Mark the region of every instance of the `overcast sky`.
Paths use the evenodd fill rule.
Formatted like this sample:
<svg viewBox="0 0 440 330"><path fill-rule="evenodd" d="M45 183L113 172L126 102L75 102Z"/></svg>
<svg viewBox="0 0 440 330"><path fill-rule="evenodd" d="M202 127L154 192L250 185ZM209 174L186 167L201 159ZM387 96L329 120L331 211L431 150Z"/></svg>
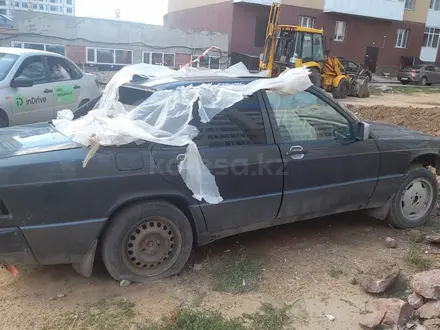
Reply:
<svg viewBox="0 0 440 330"><path fill-rule="evenodd" d="M115 18L115 9L119 7L121 15L121 20L141 22L151 24L163 25L163 17L167 11L167 0L87 0L76 0L76 16L84 16L106 18Z"/></svg>

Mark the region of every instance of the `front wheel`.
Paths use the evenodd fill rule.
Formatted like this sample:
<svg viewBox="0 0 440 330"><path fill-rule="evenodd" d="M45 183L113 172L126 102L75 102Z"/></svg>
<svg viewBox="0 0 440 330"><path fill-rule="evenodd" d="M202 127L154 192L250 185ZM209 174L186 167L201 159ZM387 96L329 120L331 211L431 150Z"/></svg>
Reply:
<svg viewBox="0 0 440 330"><path fill-rule="evenodd" d="M175 275L183 269L191 253L193 242L192 228L186 216L176 207L172 204L161 200L140 202L132 205L119 212L112 218L104 231L101 250L103 261L110 275L116 280L126 280L145 283Z"/></svg>
<svg viewBox="0 0 440 330"><path fill-rule="evenodd" d="M345 79L341 79L337 87L333 89L333 97L336 99L342 99L347 97L349 93L350 87L350 85L347 79L343 78Z"/></svg>
<svg viewBox="0 0 440 330"><path fill-rule="evenodd" d="M426 86L427 84L427 78L426 77L422 77L420 84L423 86Z"/></svg>
<svg viewBox="0 0 440 330"><path fill-rule="evenodd" d="M438 186L436 176L426 168L420 165L412 168L408 171L403 182L393 198L391 205L390 212L387 219L389 223L398 228L406 229L421 226L425 224L429 218L437 202Z"/></svg>

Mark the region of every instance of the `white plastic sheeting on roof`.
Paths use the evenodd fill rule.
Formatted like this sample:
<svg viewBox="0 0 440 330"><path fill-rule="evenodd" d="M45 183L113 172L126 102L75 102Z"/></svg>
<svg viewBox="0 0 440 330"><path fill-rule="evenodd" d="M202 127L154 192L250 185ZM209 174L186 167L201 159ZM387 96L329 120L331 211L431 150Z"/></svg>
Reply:
<svg viewBox="0 0 440 330"><path fill-rule="evenodd" d="M207 70L185 67L177 71L155 65L139 64L125 67L116 74L106 87L97 108L75 121L71 110L63 110L58 113L58 118L52 122L56 129L74 141L90 148L89 154L84 161L84 167L100 146L118 146L141 140L170 146L187 146L185 157L179 164L178 169L184 181L197 200L215 204L222 201L215 179L203 162L196 145L192 140L199 133L196 127L190 125L194 103L198 102L199 114L202 122L208 122L217 114L248 96L261 89L269 89L280 94L292 94L306 89L312 85L309 78L309 71L305 68L288 69L276 78L258 79L246 84L214 84L206 83L196 86L179 87L174 90L158 90L142 103L128 112L119 101L118 90L119 86L130 81L135 74L171 81L180 77L214 76L234 77L257 76L267 76L267 71L252 75L241 62L225 70Z"/></svg>

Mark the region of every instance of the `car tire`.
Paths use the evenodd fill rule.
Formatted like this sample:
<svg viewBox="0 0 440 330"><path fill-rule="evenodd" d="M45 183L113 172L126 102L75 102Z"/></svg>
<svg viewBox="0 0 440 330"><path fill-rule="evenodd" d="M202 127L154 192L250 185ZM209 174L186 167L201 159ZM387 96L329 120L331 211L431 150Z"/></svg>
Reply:
<svg viewBox="0 0 440 330"><path fill-rule="evenodd" d="M438 183L435 175L426 168L421 165L417 165L410 168L405 177L400 187L391 201L390 211L387 218L388 222L397 228L404 229L418 227L424 225L429 218L437 202L438 190ZM422 203L422 209L417 213L418 209Z"/></svg>
<svg viewBox="0 0 440 330"><path fill-rule="evenodd" d="M402 85L407 85L410 83L407 81L400 81Z"/></svg>
<svg viewBox="0 0 440 330"><path fill-rule="evenodd" d="M426 86L427 84L427 78L426 77L422 77L421 81L420 82L421 86Z"/></svg>
<svg viewBox="0 0 440 330"><path fill-rule="evenodd" d="M347 97L349 93L350 87L350 85L346 78L342 79L341 79L338 86L337 87L333 89L333 97L336 99L343 99Z"/></svg>
<svg viewBox="0 0 440 330"><path fill-rule="evenodd" d="M0 128L3 128L8 127L8 124L4 119L0 117Z"/></svg>
<svg viewBox="0 0 440 330"><path fill-rule="evenodd" d="M187 262L191 253L193 244L193 234L191 225L182 211L172 204L161 200L154 201L143 201L124 208L115 214L110 220L103 233L101 243L101 252L104 265L111 276L116 280L128 280L132 282L148 283L177 274L181 271Z"/></svg>

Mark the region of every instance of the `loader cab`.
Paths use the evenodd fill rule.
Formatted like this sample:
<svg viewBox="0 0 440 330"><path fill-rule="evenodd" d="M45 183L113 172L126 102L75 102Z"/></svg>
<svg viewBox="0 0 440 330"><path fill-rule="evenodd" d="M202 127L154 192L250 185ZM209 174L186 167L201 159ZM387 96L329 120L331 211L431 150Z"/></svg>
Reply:
<svg viewBox="0 0 440 330"><path fill-rule="evenodd" d="M290 68L300 67L304 65L310 68L316 68L316 70L321 71L325 65L326 55L324 38L322 30L293 26L280 25L276 35L273 63L273 76L277 75L287 67ZM262 55L262 65L271 61L270 56L272 52L268 52L267 56Z"/></svg>

